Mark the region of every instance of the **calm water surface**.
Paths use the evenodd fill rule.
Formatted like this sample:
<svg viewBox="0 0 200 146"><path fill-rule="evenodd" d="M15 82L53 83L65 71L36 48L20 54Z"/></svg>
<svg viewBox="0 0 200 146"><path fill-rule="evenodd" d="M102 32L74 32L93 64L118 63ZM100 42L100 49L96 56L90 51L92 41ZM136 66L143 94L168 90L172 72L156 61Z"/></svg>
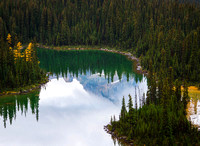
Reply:
<svg viewBox="0 0 200 146"><path fill-rule="evenodd" d="M133 97L137 94L137 99L133 98L133 101L137 103L139 107L142 103L142 96L146 94L147 90L147 81L144 76L134 73L133 68L134 67L132 62L128 60L123 55L99 51L65 51L65 52L41 49L38 49L38 54L40 62L41 68L52 73L49 77L50 81L38 91L25 95L0 97L0 145L50 145L81 146L113 146L114 144L110 135L103 130L103 126L109 123L111 115L116 115L117 120L120 112L122 97L124 96L127 102L129 93Z"/></svg>

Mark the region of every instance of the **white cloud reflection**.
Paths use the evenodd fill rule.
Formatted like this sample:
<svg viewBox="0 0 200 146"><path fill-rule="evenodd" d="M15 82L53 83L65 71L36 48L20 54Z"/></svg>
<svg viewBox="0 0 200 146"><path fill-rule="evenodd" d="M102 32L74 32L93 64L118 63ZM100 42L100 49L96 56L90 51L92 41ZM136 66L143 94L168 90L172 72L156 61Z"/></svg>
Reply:
<svg viewBox="0 0 200 146"><path fill-rule="evenodd" d="M36 122L35 117L29 110L27 117L21 116L19 111L17 114L17 120L13 122L13 126L9 126L5 129L1 127L0 130L1 131L0 136L0 145L21 145L34 145L63 146L112 146L114 145L110 135L105 132L103 128L104 125L108 124L110 120L110 116L115 114L117 119L120 112L121 104L121 100L124 95L128 102L128 94L135 95L135 87L125 84L119 87L121 89L115 93L110 95L110 99L104 97L100 95L96 95L89 91L84 89L83 85L75 78L70 82L66 82L64 78L60 77L59 79L53 79L47 83L45 87L42 87L39 97L40 97L39 106L39 120L40 121ZM141 87L142 90L146 91L146 79L141 82L134 85Z"/></svg>
<svg viewBox="0 0 200 146"><path fill-rule="evenodd" d="M65 107L77 105L88 104L90 104L84 101L89 101L89 100L85 98L89 98L89 94L84 90L82 85L75 79L74 78L72 82L66 83L65 80L63 78L59 78L59 80L55 79L53 79L49 82L46 85L46 86L41 89L40 96L40 105L43 106L48 106Z"/></svg>
<svg viewBox="0 0 200 146"><path fill-rule="evenodd" d="M59 78L59 80L54 79L49 82L46 87L41 89L40 96L40 107L41 105L40 111L44 111L40 115L40 123L44 121L44 126L42 127L47 129L49 135L52 139L51 144L81 146L92 146L113 145L112 139L110 137L103 129L103 125L107 124L109 122L108 118L114 113L119 113L119 107L115 105L110 101L104 98L95 95L91 93L86 92L80 82L75 79L71 82L66 83L63 78ZM58 136L59 141L55 142L55 137L53 136ZM51 130L47 128L52 127ZM45 121L49 121L47 123ZM51 106L51 108L48 107Z"/></svg>

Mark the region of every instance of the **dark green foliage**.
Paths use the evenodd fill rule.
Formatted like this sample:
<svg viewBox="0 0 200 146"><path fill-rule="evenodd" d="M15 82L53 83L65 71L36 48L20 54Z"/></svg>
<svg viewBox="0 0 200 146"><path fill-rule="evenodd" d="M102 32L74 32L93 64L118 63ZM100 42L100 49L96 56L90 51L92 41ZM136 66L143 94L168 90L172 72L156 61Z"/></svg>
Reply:
<svg viewBox="0 0 200 146"><path fill-rule="evenodd" d="M199 4L194 1L186 0L181 1L167 0L160 1L154 0L151 1L147 0L91 0L40 0L17 0L13 1L9 0L1 0L0 5L0 36L5 38L9 32L12 36L16 36L25 43L30 41L34 41L45 44L54 45L103 45L116 46L119 48L123 48L136 53L138 57L142 55L142 64L144 68L149 69L148 62L152 60L152 67L155 72L159 72L163 69L168 69L171 65L174 69L174 74L175 78L183 79L184 78L192 82L200 82L200 56L200 40L200 9ZM161 50L165 50L165 65L161 67L162 54Z"/></svg>
<svg viewBox="0 0 200 146"><path fill-rule="evenodd" d="M121 118L113 124L109 125L111 127L110 130L112 130L119 136L126 136L128 140L132 141L136 145L171 145L200 145L200 134L196 128L187 120L186 115L186 110L189 99L187 85L188 84L184 83L183 88L184 88L182 98L181 95L181 86L179 80L173 81L173 69L170 67L168 72L160 73L156 76L153 72L149 74L149 79L148 88L149 88L146 101L149 103L144 105L138 109L133 109L132 99L130 95L128 105L129 111L123 119ZM153 100L152 95L156 95L157 100ZM154 78L159 82L151 82ZM154 85L157 90L153 90L151 89ZM122 112L124 109L124 105L122 105ZM124 104L124 98L122 103Z"/></svg>
<svg viewBox="0 0 200 146"><path fill-rule="evenodd" d="M186 82L184 82L184 84L183 88L184 86L183 97L182 97L184 109L188 108L187 107L187 105L189 101L188 90L188 86ZM185 109L184 114L186 115L187 114Z"/></svg>
<svg viewBox="0 0 200 146"><path fill-rule="evenodd" d="M25 86L34 84L39 83L45 79L45 73L39 68L38 61L36 54L36 52L33 52L32 57L32 61L26 61L26 59L24 58L20 58L15 61L14 59L14 55L13 51L9 49L9 45L2 39L1 38L0 49L0 92L4 91L5 90L12 90L15 88L19 89L18 90L24 87ZM16 48L13 43L14 48Z"/></svg>
<svg viewBox="0 0 200 146"><path fill-rule="evenodd" d="M148 92L147 93L149 98L147 100L147 104L156 103L157 103L156 94L156 84L155 75L153 75L153 72L152 61L150 61L149 69L148 80Z"/></svg>
<svg viewBox="0 0 200 146"><path fill-rule="evenodd" d="M122 100L122 105L120 117L120 120L124 121L127 113L125 102L124 96Z"/></svg>

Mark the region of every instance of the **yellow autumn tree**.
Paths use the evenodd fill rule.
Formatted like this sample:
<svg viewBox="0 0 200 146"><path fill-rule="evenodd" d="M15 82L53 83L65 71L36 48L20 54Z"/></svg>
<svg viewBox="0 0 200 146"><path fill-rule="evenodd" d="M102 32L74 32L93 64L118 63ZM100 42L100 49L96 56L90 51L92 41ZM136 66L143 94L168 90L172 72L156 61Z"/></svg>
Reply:
<svg viewBox="0 0 200 146"><path fill-rule="evenodd" d="M21 42L18 42L17 47L15 50L13 50L14 57L15 63L17 59L23 57L23 55L21 55L21 51L19 50L23 47L22 46Z"/></svg>
<svg viewBox="0 0 200 146"><path fill-rule="evenodd" d="M11 45L11 41L12 41L10 33L9 33L7 37L8 44ZM11 46L10 45L9 49L11 52L13 50Z"/></svg>
<svg viewBox="0 0 200 146"><path fill-rule="evenodd" d="M7 37L7 42L8 40L9 45L11 45L11 37L10 32Z"/></svg>
<svg viewBox="0 0 200 146"><path fill-rule="evenodd" d="M22 57L20 58L24 57L24 53L20 53L22 52L20 51L22 48L22 43L20 42L18 42L17 47L18 54L17 54L19 58Z"/></svg>
<svg viewBox="0 0 200 146"><path fill-rule="evenodd" d="M12 51L13 51L12 47L9 47L9 50Z"/></svg>
<svg viewBox="0 0 200 146"><path fill-rule="evenodd" d="M32 55L33 51L32 47L33 45L34 44L30 43L29 44L25 51L26 61L32 61Z"/></svg>

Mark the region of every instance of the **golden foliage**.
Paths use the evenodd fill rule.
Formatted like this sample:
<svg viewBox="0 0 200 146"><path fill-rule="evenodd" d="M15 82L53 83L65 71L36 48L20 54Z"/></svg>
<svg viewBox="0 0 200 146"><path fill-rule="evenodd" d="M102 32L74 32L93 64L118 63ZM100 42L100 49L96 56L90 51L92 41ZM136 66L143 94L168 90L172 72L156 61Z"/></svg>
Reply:
<svg viewBox="0 0 200 146"><path fill-rule="evenodd" d="M11 45L11 37L10 32L7 37L7 40L10 45Z"/></svg>
<svg viewBox="0 0 200 146"><path fill-rule="evenodd" d="M189 94L192 93L196 93L200 94L200 90L195 86L189 86L188 89ZM182 90L185 88L181 87L181 91Z"/></svg>
<svg viewBox="0 0 200 146"><path fill-rule="evenodd" d="M25 51L26 61L32 61L32 57L33 49L32 48L33 44L31 43L30 42L26 50Z"/></svg>
<svg viewBox="0 0 200 146"><path fill-rule="evenodd" d="M19 50L23 47L22 46L21 42L18 42L17 47L18 51Z"/></svg>
<svg viewBox="0 0 200 146"><path fill-rule="evenodd" d="M22 47L22 46L21 42L18 42L15 50L13 50L14 58L16 64L16 60L20 58L24 58L24 56L27 62L30 61L32 61L32 57L33 49L32 48L33 44L31 43L30 42L28 46L25 50L24 53L20 53L22 52L20 51Z"/></svg>
<svg viewBox="0 0 200 146"><path fill-rule="evenodd" d="M13 53L14 59L16 64L17 59L22 58L26 57L25 58L25 59L28 63L28 61L32 61L33 57L33 48L32 50L33 44L31 43L30 42L28 46L25 50L24 53L21 53L22 45L21 41L20 43L19 41L15 47L16 49L11 48L13 47L9 47L9 51L10 49ZM8 34L7 40L10 45L11 43L11 36L12 35ZM39 61L38 64L40 63Z"/></svg>
<svg viewBox="0 0 200 146"><path fill-rule="evenodd" d="M17 48L14 50L13 51L14 57L15 63L17 59L22 57L20 49L22 48L22 46L21 42L19 42L17 44Z"/></svg>

